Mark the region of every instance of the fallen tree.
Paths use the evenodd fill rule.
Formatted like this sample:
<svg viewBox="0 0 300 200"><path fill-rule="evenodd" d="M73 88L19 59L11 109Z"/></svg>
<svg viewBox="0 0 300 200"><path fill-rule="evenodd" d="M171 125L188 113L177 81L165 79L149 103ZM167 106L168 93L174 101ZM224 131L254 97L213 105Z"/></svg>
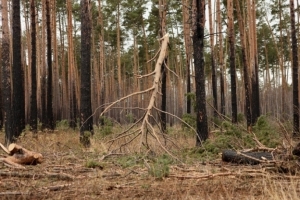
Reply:
<svg viewBox="0 0 300 200"><path fill-rule="evenodd" d="M14 143L10 144L7 149L4 145L3 145L0 143L1 148L8 154L8 156L4 158L0 158L0 161L9 166L9 167L24 168L23 164L24 165L34 165L42 162L43 161L43 157L41 153L39 153L32 151L26 149Z"/></svg>
<svg viewBox="0 0 300 200"><path fill-rule="evenodd" d="M164 63L167 70L173 73L164 62L167 55L168 46L169 42L169 34L165 34L160 40L161 41L161 45L160 49L153 59L158 55L156 63L155 68L151 73L144 75L138 75L139 79L147 77L152 76L154 77L153 84L150 88L137 92L133 93L121 98L107 106L101 114L102 116L111 109L117 104L133 96L137 95L141 95L146 93L150 93L150 97L149 102L147 108L138 108L144 111L144 113L140 119L136 120L137 121L120 134L116 135L113 139L109 140L110 146L116 141L122 141L117 148L121 151L122 148L136 140L139 140L139 149L141 152L141 147L146 147L146 150L151 150L151 146L149 143L149 138L154 139L154 143L158 145L166 152L171 155L165 145L166 141L170 141L164 133L157 118L155 118L155 112L159 115L162 113L170 115L180 120L184 123L181 119L176 116L166 112L159 109L156 105L158 105L157 99L161 93L161 81L162 75L161 71L162 65ZM176 144L170 142L174 145ZM154 127L157 126L157 129ZM118 149L112 150L114 151Z"/></svg>

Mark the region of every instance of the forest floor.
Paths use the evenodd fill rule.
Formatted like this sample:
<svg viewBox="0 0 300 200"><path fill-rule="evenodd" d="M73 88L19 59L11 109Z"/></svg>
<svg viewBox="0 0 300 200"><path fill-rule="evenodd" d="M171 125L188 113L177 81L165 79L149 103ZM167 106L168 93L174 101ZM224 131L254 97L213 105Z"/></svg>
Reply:
<svg viewBox="0 0 300 200"><path fill-rule="evenodd" d="M146 154L128 153L109 154L105 141L93 137L91 148L85 150L78 142L78 132L67 130L59 130L51 133L41 132L36 137L29 133L25 134L16 142L27 149L42 153L44 157L44 163L33 166L27 166L23 169L14 169L0 163L0 199L83 199L193 199L254 199L271 200L300 199L300 175L294 175L275 172L267 167L259 165L251 166L230 164L221 161L221 155L207 161L192 154L185 154L185 162L175 161L165 154L157 155L153 153ZM183 148L178 152L186 152L194 146L195 140L194 136L178 135L172 138L177 145ZM4 142L4 134L0 133L0 143ZM0 150L0 157L6 156L4 152ZM175 156L181 157L180 153Z"/></svg>

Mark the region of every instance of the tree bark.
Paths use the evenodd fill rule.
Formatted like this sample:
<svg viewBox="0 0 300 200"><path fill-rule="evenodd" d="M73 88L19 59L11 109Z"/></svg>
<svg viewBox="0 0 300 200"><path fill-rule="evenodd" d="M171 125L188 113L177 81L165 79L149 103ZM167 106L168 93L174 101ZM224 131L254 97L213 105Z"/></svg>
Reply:
<svg viewBox="0 0 300 200"><path fill-rule="evenodd" d="M90 140L88 135L86 135L86 132L90 132L90 134L93 134L93 119L91 105L91 65L90 67L91 59L91 24L89 2L88 0L81 0L81 79L80 112L80 125L81 123L80 132L80 139L81 143L85 146L90 146Z"/></svg>
<svg viewBox="0 0 300 200"><path fill-rule="evenodd" d="M2 51L1 62L2 68L1 66L2 75L1 82L2 80L1 88L2 92L3 114L5 129L5 143L6 145L10 144L13 140L14 132L13 134L12 123L11 98L11 72L10 51L10 36L9 38L10 32L9 34L8 10L7 1L5 0L1 0L2 6L2 30L3 34L2 43Z"/></svg>
<svg viewBox="0 0 300 200"><path fill-rule="evenodd" d="M252 95L251 89L248 64L246 52L246 39L244 33L245 29L244 31L245 26L244 25L240 8L239 0L235 0L236 4L236 5L238 20L239 29L241 41L241 47L242 57L244 81L245 93L245 97L246 115L247 123L247 127L249 130L252 124L251 109L251 93Z"/></svg>
<svg viewBox="0 0 300 200"><path fill-rule="evenodd" d="M291 23L291 27L292 47L292 59L293 57L292 67L293 75L292 73L293 89L293 135L296 136L300 136L299 131L299 104L298 78L298 51L296 34L295 21L294 4L294 0L290 0L290 7Z"/></svg>
<svg viewBox="0 0 300 200"><path fill-rule="evenodd" d="M161 112L161 128L163 132L166 132L166 113L163 113L166 112L167 102L167 77L166 69L167 57L166 57L163 62L161 68L161 72L162 76L161 80L162 82L161 89L162 97L161 106L161 110L164 111L162 114ZM166 0L159 0L159 4L160 26L160 37L163 38L163 37L166 33L166 20L167 4Z"/></svg>
<svg viewBox="0 0 300 200"><path fill-rule="evenodd" d="M212 13L212 4L211 0L208 1L209 13L209 23L210 41L210 46L211 52L210 50L211 56L211 67L212 73L211 71L212 77L212 89L213 99L214 113L214 117L217 117L218 115L218 106L217 87L217 82L215 61L214 48L214 36L215 38L213 24L214 17ZM219 34L221 34L220 32Z"/></svg>
<svg viewBox="0 0 300 200"><path fill-rule="evenodd" d="M47 97L46 106L47 104L46 111L46 119L47 117L46 124L46 128L52 130L54 129L53 114L52 89L52 41L51 36L52 38L51 31L51 24L50 1L48 0L46 0L46 17L47 37L47 81L46 86L47 84L47 94L46 92Z"/></svg>
<svg viewBox="0 0 300 200"><path fill-rule="evenodd" d="M30 106L30 125L33 132L36 132L37 130L37 85L36 66L36 13L35 9L36 5L35 4L35 0L31 0L30 2L31 16L31 87Z"/></svg>
<svg viewBox="0 0 300 200"><path fill-rule="evenodd" d="M196 0L195 11L195 17L193 27L193 36L194 58L195 73L196 89L196 102L197 110L196 108L197 120L197 134L196 145L199 146L208 138L208 128L206 108L206 95L205 82L204 49L204 38L205 16L205 0Z"/></svg>
<svg viewBox="0 0 300 200"><path fill-rule="evenodd" d="M233 2L232 0L228 0L227 2L228 16L228 36L230 52L230 59L229 57L230 63L230 67L231 87L231 95L232 113L232 123L237 123L237 102L236 83L236 75L235 56L235 41L233 17Z"/></svg>
<svg viewBox="0 0 300 200"><path fill-rule="evenodd" d="M12 0L13 12L13 28L12 26L13 32L13 62L12 69L13 91L12 100L13 104L12 106L13 114L13 137L17 139L25 127L25 115L24 80L24 71L22 67L21 52L21 33L20 10L20 0Z"/></svg>

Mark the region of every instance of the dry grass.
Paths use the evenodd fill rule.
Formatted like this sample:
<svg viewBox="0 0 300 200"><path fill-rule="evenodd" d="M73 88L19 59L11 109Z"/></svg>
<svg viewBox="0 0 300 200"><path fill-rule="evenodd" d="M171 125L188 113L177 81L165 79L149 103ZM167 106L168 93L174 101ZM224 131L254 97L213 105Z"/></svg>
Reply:
<svg viewBox="0 0 300 200"><path fill-rule="evenodd" d="M111 154L107 143L113 136L103 138L96 134L92 141L91 149L85 149L80 145L78 133L71 130L64 130L51 133L40 133L34 137L30 132L19 139L18 143L28 149L43 153L46 162L36 166L26 166L26 170L12 169L0 163L0 199L213 199L255 199L270 200L300 199L300 176L275 173L262 166L237 166L226 163L222 163L220 159L207 162L201 161L191 155L189 162L182 162L174 161L160 166L169 168L168 175L161 177L155 177L149 173L149 166L153 166L160 158L164 161L160 154L165 154L155 141L150 141L152 152L146 150L147 154L137 152L137 145L140 145L140 139L121 149L117 154ZM170 131L170 135L176 146L170 143L168 147L173 154L180 158L184 157L179 153L195 145L195 139L193 135L180 132L179 128ZM114 149L124 141L119 141L114 143L110 149ZM3 143L4 134L2 132L0 142ZM5 156L4 152L0 152L0 156ZM116 128L114 132L121 131Z"/></svg>

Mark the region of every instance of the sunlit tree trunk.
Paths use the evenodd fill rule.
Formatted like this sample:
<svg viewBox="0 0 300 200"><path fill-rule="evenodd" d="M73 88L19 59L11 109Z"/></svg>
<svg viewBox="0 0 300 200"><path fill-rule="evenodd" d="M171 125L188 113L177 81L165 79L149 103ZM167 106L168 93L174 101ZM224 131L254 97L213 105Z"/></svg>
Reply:
<svg viewBox="0 0 300 200"><path fill-rule="evenodd" d="M70 127L75 128L76 126L76 97L75 92L76 94L75 82L76 78L75 71L75 60L74 55L73 36L73 32L72 13L72 7L71 0L67 0L67 14L68 26L67 30L68 40L68 72L67 70L68 76L68 93L69 111Z"/></svg>

